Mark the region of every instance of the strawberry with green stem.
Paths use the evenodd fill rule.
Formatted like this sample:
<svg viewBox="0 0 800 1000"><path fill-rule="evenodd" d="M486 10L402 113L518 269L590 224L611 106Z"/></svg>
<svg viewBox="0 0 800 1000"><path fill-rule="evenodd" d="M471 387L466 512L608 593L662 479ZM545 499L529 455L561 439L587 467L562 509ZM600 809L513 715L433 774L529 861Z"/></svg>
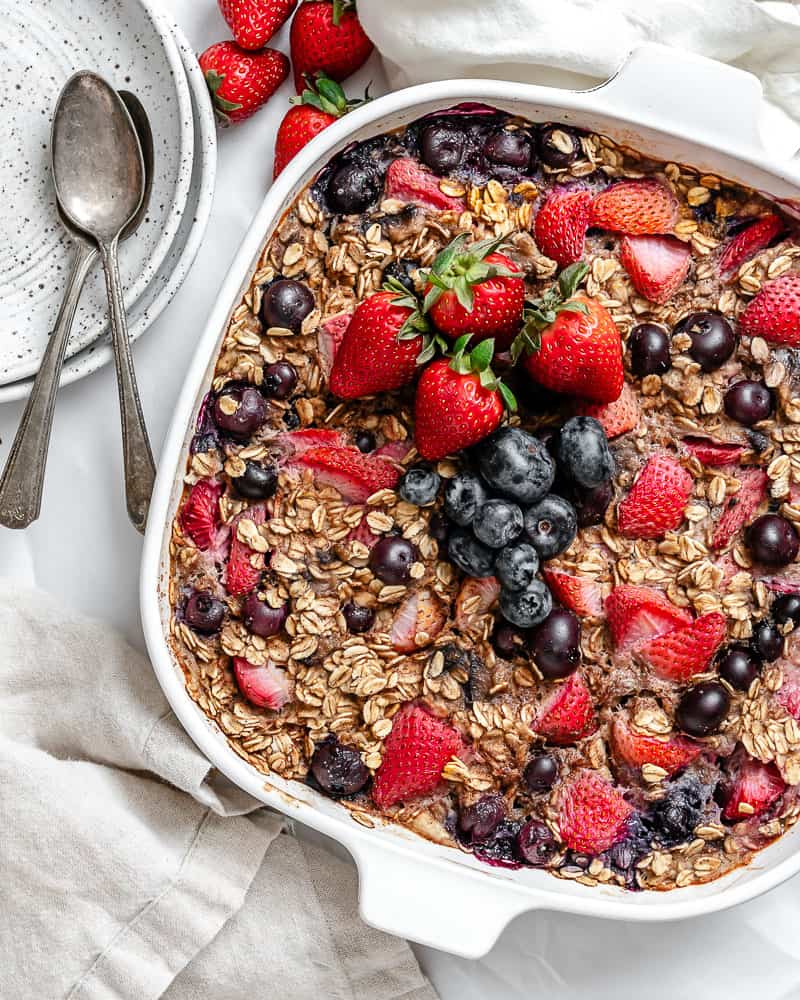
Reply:
<svg viewBox="0 0 800 1000"><path fill-rule="evenodd" d="M290 32L290 50L296 88L300 92L307 76L322 71L335 80L342 81L362 66L372 51L373 45L360 24L353 0L306 0L300 6L293 19Z"/></svg>
<svg viewBox="0 0 800 1000"><path fill-rule="evenodd" d="M224 125L245 120L262 107L288 76L290 67L288 58L279 51L268 48L255 52L246 51L231 40L211 45L199 58L199 64L204 74L218 121Z"/></svg>

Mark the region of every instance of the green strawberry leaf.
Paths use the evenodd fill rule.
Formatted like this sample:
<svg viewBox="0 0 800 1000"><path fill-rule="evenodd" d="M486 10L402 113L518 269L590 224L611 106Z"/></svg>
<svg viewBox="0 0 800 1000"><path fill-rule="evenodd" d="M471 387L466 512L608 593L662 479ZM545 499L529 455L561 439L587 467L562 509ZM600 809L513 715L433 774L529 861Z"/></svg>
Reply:
<svg viewBox="0 0 800 1000"><path fill-rule="evenodd" d="M510 388L505 383L500 382L498 386L498 390L507 409L512 412L516 412L518 406L516 398Z"/></svg>
<svg viewBox="0 0 800 1000"><path fill-rule="evenodd" d="M483 373L491 370L490 367L494 351L494 339L489 339L480 342L472 351L470 355L472 370Z"/></svg>
<svg viewBox="0 0 800 1000"><path fill-rule="evenodd" d="M581 282L588 273L589 267L583 262L578 262L570 265L561 271L558 280L558 288L561 299L565 301L573 296Z"/></svg>
<svg viewBox="0 0 800 1000"><path fill-rule="evenodd" d="M355 4L354 0L333 0L333 25L338 26L344 12L349 9L355 9Z"/></svg>
<svg viewBox="0 0 800 1000"><path fill-rule="evenodd" d="M430 338L424 348L418 355L416 359L416 364L421 365L425 364L433 359L436 353L436 344L434 339Z"/></svg>
<svg viewBox="0 0 800 1000"><path fill-rule="evenodd" d="M464 334L455 341L453 345L453 354L459 356L463 354L472 335L470 334Z"/></svg>
<svg viewBox="0 0 800 1000"><path fill-rule="evenodd" d="M434 261L431 271L430 278L444 274L448 271L452 262L460 253L469 237L469 233L463 233L458 236L445 248L438 254ZM446 285L440 286L444 288L450 287Z"/></svg>
<svg viewBox="0 0 800 1000"><path fill-rule="evenodd" d="M457 277L452 288L460 305L468 312L472 312L474 304L474 299L472 287L465 275Z"/></svg>

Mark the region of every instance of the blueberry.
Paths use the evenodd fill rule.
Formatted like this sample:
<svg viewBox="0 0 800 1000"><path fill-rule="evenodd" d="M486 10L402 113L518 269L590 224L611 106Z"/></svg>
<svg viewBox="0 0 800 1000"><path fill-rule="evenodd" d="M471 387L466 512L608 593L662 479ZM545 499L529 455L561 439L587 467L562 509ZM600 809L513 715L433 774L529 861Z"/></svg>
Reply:
<svg viewBox="0 0 800 1000"><path fill-rule="evenodd" d="M484 439L477 448L478 460L481 474L489 485L507 498L525 504L533 503L542 498L550 489L555 477L555 464L542 441L520 428L514 427L503 427Z"/></svg>
<svg viewBox="0 0 800 1000"><path fill-rule="evenodd" d="M235 387L223 389L216 399L213 408L213 419L220 429L231 436L243 441L262 426L267 418L267 404L262 394L254 387Z"/></svg>
<svg viewBox="0 0 800 1000"><path fill-rule="evenodd" d="M772 392L764 383L753 380L746 379L735 383L727 390L724 399L724 406L726 414L732 419L748 427L771 416L774 406L774 401Z"/></svg>
<svg viewBox="0 0 800 1000"><path fill-rule="evenodd" d="M542 821L535 819L531 819L522 826L519 832L516 845L518 853L525 863L534 867L546 867L558 851L558 843L551 829Z"/></svg>
<svg viewBox="0 0 800 1000"><path fill-rule="evenodd" d="M630 354L631 371L638 377L642 377L652 374L664 374L671 368L670 345L670 340L668 335L662 327L652 323L642 323L633 328L628 340L628 347Z"/></svg>
<svg viewBox="0 0 800 1000"><path fill-rule="evenodd" d="M508 545L499 552L495 561L495 574L504 588L514 591L527 589L533 582L539 569L539 557L534 547L524 542Z"/></svg>
<svg viewBox="0 0 800 1000"><path fill-rule="evenodd" d="M606 511L610 505L614 495L613 485L610 480L595 487L589 488L574 487L571 498L575 508L579 528L600 524L603 522Z"/></svg>
<svg viewBox="0 0 800 1000"><path fill-rule="evenodd" d="M374 451L377 444L375 436L370 430L358 430L355 435L354 442L359 451L363 453L368 453Z"/></svg>
<svg viewBox="0 0 800 1000"><path fill-rule="evenodd" d="M559 773L558 763L552 755L547 753L539 753L528 761L523 773L523 782L529 791L536 793L547 791L555 784Z"/></svg>
<svg viewBox="0 0 800 1000"><path fill-rule="evenodd" d="M495 649L502 657L509 658L523 654L525 650L525 636L523 632L511 625L500 622L495 627L492 638L492 643Z"/></svg>
<svg viewBox="0 0 800 1000"><path fill-rule="evenodd" d="M328 205L334 214L362 214L378 199L381 189L381 181L372 167L354 162L342 164L333 171L328 181L326 192Z"/></svg>
<svg viewBox="0 0 800 1000"><path fill-rule="evenodd" d="M415 286L412 274L419 266L418 262L404 258L391 261L384 269L383 272L383 280L384 282L391 278L398 282L411 293L415 293Z"/></svg>
<svg viewBox="0 0 800 1000"><path fill-rule="evenodd" d="M334 798L353 795L362 790L369 780L369 772L358 751L339 742L334 735L326 737L316 748L310 762L310 770L313 777L324 792Z"/></svg>
<svg viewBox="0 0 800 1000"><path fill-rule="evenodd" d="M544 678L548 680L559 680L567 677L576 670L580 662L580 636L581 632L579 620L573 612L563 608L554 608L546 618L534 630L530 639L530 647L532 659Z"/></svg>
<svg viewBox="0 0 800 1000"><path fill-rule="evenodd" d="M756 654L765 662L771 662L779 658L783 652L784 640L781 632L775 623L766 619L762 619L754 624L751 639L751 645Z"/></svg>
<svg viewBox="0 0 800 1000"><path fill-rule="evenodd" d="M465 148L465 135L460 126L453 122L433 122L423 127L420 136L421 159L428 166L438 175L445 175L457 169L462 161Z"/></svg>
<svg viewBox="0 0 800 1000"><path fill-rule="evenodd" d="M298 378L297 371L291 363L282 360L266 366L263 373L263 391L267 397L282 400L288 399L292 394L297 386Z"/></svg>
<svg viewBox="0 0 800 1000"><path fill-rule="evenodd" d="M793 524L778 514L764 514L756 519L745 532L746 543L754 560L769 566L780 567L785 566L796 558L800 544L800 538Z"/></svg>
<svg viewBox="0 0 800 1000"><path fill-rule="evenodd" d="M392 585L397 585L408 581L411 567L416 558L416 549L412 543L400 536L389 536L383 538L374 545L370 553L369 562L369 568L376 577L385 583Z"/></svg>
<svg viewBox="0 0 800 1000"><path fill-rule="evenodd" d="M771 607L771 614L773 618L777 623L782 624L791 623L792 629L797 628L800 623L800 594L794 594L788 593L781 595L774 600Z"/></svg>
<svg viewBox="0 0 800 1000"><path fill-rule="evenodd" d="M293 279L281 279L271 284L264 292L261 305L261 317L266 327L276 327L291 330L296 333L300 331L303 320L313 310L315 302L313 294L305 284Z"/></svg>
<svg viewBox="0 0 800 1000"><path fill-rule="evenodd" d="M736 690L747 691L752 683L758 675L761 665L761 660L750 650L742 646L731 646L723 652L718 665L719 676Z"/></svg>
<svg viewBox="0 0 800 1000"><path fill-rule="evenodd" d="M475 846L474 853L475 857L484 862L493 866L517 869L521 867L517 845L517 839L520 828L519 822L508 820L503 820L488 839Z"/></svg>
<svg viewBox="0 0 800 1000"><path fill-rule="evenodd" d="M521 591L501 590L499 602L500 609L504 617L512 624L522 628L530 628L538 624L545 619L552 609L552 600L550 592L544 583L536 579L527 590Z"/></svg>
<svg viewBox="0 0 800 1000"><path fill-rule="evenodd" d="M194 631L200 634L209 635L218 632L223 622L226 609L225 604L206 591L195 591L188 598L184 606L183 617L186 624Z"/></svg>
<svg viewBox="0 0 800 1000"><path fill-rule="evenodd" d="M506 817L506 809L504 799L498 794L489 794L483 796L474 803L464 807L460 811L458 819L458 826L464 840L468 842L479 842L489 839Z"/></svg>
<svg viewBox="0 0 800 1000"><path fill-rule="evenodd" d="M243 608L243 615L244 623L248 630L254 634L264 638L276 635L280 632L288 616L289 607L285 604L276 609L260 599L257 593L253 592L245 600Z"/></svg>
<svg viewBox="0 0 800 1000"><path fill-rule="evenodd" d="M734 352L736 345L736 338L730 322L718 312L710 311L702 311L689 314L677 323L673 333L687 333L691 339L689 354L701 367L703 371L710 372L722 366Z"/></svg>
<svg viewBox="0 0 800 1000"><path fill-rule="evenodd" d="M420 507L429 506L435 502L441 482L441 477L429 467L421 465L411 468L402 476L398 488L398 493L403 500Z"/></svg>
<svg viewBox="0 0 800 1000"><path fill-rule="evenodd" d="M669 784L666 796L652 804L645 815L645 823L651 834L654 841L663 847L672 847L689 840L693 837L695 829L703 819L709 796L707 791L695 778L687 775L678 781Z"/></svg>
<svg viewBox="0 0 800 1000"><path fill-rule="evenodd" d="M438 542L443 543L449 539L450 525L448 521L439 511L432 513L429 522L429 535Z"/></svg>
<svg viewBox="0 0 800 1000"><path fill-rule="evenodd" d="M342 611L348 629L351 633L360 634L365 633L372 627L375 617L375 613L373 609L353 602L348 602L343 606Z"/></svg>
<svg viewBox="0 0 800 1000"><path fill-rule="evenodd" d="M682 731L693 737L704 737L717 732L728 713L730 706L730 696L723 685L714 681L700 683L686 691L680 700L676 713L676 722Z"/></svg>
<svg viewBox="0 0 800 1000"><path fill-rule="evenodd" d="M472 528L477 539L485 545L497 549L502 548L518 537L523 529L523 514L521 508L517 505L501 499L492 499L480 506L473 520Z"/></svg>
<svg viewBox="0 0 800 1000"><path fill-rule="evenodd" d="M471 534L463 530L456 529L451 532L448 543L448 553L452 562L467 575L478 578L483 578L493 575L494 553L475 539Z"/></svg>
<svg viewBox="0 0 800 1000"><path fill-rule="evenodd" d="M286 409L284 412L282 420L287 430L296 430L301 424L300 418L296 408L293 406Z"/></svg>
<svg viewBox="0 0 800 1000"><path fill-rule="evenodd" d="M552 493L526 511L524 521L526 535L542 560L547 560L566 550L577 535L577 517L576 512L571 503Z"/></svg>
<svg viewBox="0 0 800 1000"><path fill-rule="evenodd" d="M247 460L245 464L245 471L241 476L234 478L232 482L239 496L249 499L256 500L268 499L275 494L278 483L277 471L272 466L264 466L254 461Z"/></svg>
<svg viewBox="0 0 800 1000"><path fill-rule="evenodd" d="M568 128L559 124L549 123L539 127L537 138L537 149L539 157L544 164L554 169L564 169L571 165L578 157L580 153L580 142L576 134Z"/></svg>
<svg viewBox="0 0 800 1000"><path fill-rule="evenodd" d="M523 130L518 129L512 130L501 128L490 133L484 144L483 151L487 159L494 164L511 167L521 171L526 171L531 167L532 147L530 135Z"/></svg>
<svg viewBox="0 0 800 1000"><path fill-rule="evenodd" d="M560 472L571 482L585 488L595 488L610 480L614 474L615 464L610 451L605 431L599 421L592 417L576 416L567 421L559 432L556 444L556 457Z"/></svg>
<svg viewBox="0 0 800 1000"><path fill-rule="evenodd" d="M478 477L469 473L460 473L446 482L444 491L443 510L449 519L462 527L466 527L471 524L479 507L483 505L489 497L484 485Z"/></svg>

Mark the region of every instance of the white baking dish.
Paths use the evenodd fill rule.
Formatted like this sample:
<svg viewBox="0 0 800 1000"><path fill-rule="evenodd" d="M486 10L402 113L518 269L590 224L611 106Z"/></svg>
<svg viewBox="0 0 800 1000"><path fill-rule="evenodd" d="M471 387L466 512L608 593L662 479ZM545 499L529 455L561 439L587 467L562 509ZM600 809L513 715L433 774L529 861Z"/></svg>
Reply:
<svg viewBox="0 0 800 1000"><path fill-rule="evenodd" d="M354 857L359 869L361 913L367 922L393 933L467 957L482 956L514 915L538 908L629 920L660 921L704 914L732 906L768 890L800 870L800 830L793 831L757 856L752 865L706 885L659 893L630 893L617 888L581 886L535 870L508 871L484 866L462 852L432 844L394 825L369 830L355 823L343 807L300 784L262 775L232 752L224 736L187 695L182 674L166 642L170 610L167 600L169 527L180 495L187 450L199 404L209 384L218 349L232 310L240 301L265 241L291 201L332 155L352 141L399 127L431 111L465 101L485 102L536 121L554 120L584 126L663 159L683 162L731 178L782 200L800 198L800 171L796 163L771 163L759 138L760 83L747 73L701 58L650 45L635 50L616 77L592 91L576 92L494 81L462 80L427 84L391 94L356 110L323 132L297 156L270 190L228 273L190 366L161 459L145 543L141 580L141 601L144 629L155 672L179 720L210 761L243 789L270 806L338 840Z"/></svg>

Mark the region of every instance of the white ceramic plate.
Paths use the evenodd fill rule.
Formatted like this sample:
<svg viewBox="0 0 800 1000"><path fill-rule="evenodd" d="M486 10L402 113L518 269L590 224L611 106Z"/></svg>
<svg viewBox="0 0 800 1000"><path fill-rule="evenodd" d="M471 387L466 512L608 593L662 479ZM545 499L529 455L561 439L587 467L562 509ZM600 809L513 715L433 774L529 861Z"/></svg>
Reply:
<svg viewBox="0 0 800 1000"><path fill-rule="evenodd" d="M78 69L92 68L115 86L133 91L146 107L153 127L156 165L149 211L134 239L123 244L120 259L126 305L130 310L150 284L166 257L181 224L191 183L195 133L190 90L178 48L167 26L145 0L0 0L0 60L7 83L0 91L0 188L5 206L0 218L0 386L35 374L57 314L74 250L58 219L49 165L51 116L63 83ZM68 349L70 357L98 338L106 328L107 306L103 279L97 270L90 277L80 303Z"/></svg>
<svg viewBox="0 0 800 1000"><path fill-rule="evenodd" d="M188 201L177 233L156 275L128 313L130 337L134 341L154 322L171 300L184 280L195 258L206 229L212 205L216 172L217 144L215 119L204 79L192 47L180 30L161 12L156 12L156 18L174 35L188 81L193 109L195 152ZM112 352L107 334L72 357L64 366L60 385L69 384L95 371L111 360ZM27 398L33 381L31 376L0 387L0 403Z"/></svg>

